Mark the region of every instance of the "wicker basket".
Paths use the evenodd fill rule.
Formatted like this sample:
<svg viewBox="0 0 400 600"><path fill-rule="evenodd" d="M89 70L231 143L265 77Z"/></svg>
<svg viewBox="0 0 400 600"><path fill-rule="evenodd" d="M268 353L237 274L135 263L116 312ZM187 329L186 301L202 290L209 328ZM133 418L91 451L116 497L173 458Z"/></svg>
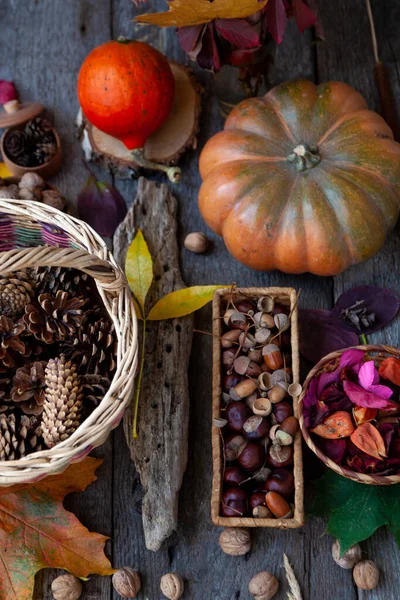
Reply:
<svg viewBox="0 0 400 600"><path fill-rule="evenodd" d="M309 373L303 387L303 391L300 397L298 406L300 427L305 441L309 447L330 469L343 476L356 482L373 485L391 485L400 483L400 475L387 476L362 474L345 467L339 465L325 455L316 445L313 441L308 430L304 425L303 404L305 395L312 379L326 371L333 371L338 365L342 354L350 348L346 348L332 353L322 359ZM379 364L390 355L400 359L400 350L393 347L380 345L364 345L351 348L362 350L366 352L369 358Z"/></svg>
<svg viewBox="0 0 400 600"><path fill-rule="evenodd" d="M267 527L284 529L301 527L304 523L304 490L301 437L300 430L296 435L294 443L294 465L295 493L294 500L295 508L293 518L285 519L240 517L224 517L220 515L220 510L223 486L222 480L223 474L223 450L220 429L212 425L212 436L213 474L211 505L211 514L213 523L218 526L239 527ZM244 288L235 290L238 295L243 295L257 298L267 295L272 296L277 302L290 307L291 315L291 338L293 382L298 384L299 380L298 314L297 305L297 292L292 288L286 288L273 287L269 288ZM221 303L227 300L232 292L231 288L215 290L213 302L213 419L220 417L221 403L221 345L220 341L221 331ZM299 398L293 397L294 415L298 416L297 402Z"/></svg>
<svg viewBox="0 0 400 600"><path fill-rule="evenodd" d="M100 404L70 437L53 448L31 454L19 460L0 462L0 486L37 481L48 475L61 472L72 463L82 460L92 449L105 441L111 430L117 426L132 397L137 360L137 322L130 292L124 275L109 252L103 240L85 223L41 203L12 200L0 200L0 273L31 267L46 266L57 266L70 267L83 271L95 279L98 291L111 320L114 324L118 341L117 368L109 390Z"/></svg>

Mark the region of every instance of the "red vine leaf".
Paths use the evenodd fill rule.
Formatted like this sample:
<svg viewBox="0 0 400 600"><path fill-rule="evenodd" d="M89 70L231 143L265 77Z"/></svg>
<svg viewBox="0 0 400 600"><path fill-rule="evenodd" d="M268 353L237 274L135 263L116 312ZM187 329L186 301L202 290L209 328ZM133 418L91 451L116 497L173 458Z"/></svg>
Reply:
<svg viewBox="0 0 400 600"><path fill-rule="evenodd" d="M260 45L260 39L256 29L251 26L245 19L217 19L214 23L219 34L225 39L238 48L245 49L249 49L257 47Z"/></svg>
<svg viewBox="0 0 400 600"><path fill-rule="evenodd" d="M266 6L265 10L266 22L268 30L271 34L275 41L279 44L282 42L283 36L285 31L287 20L287 13L284 0L269 0Z"/></svg>

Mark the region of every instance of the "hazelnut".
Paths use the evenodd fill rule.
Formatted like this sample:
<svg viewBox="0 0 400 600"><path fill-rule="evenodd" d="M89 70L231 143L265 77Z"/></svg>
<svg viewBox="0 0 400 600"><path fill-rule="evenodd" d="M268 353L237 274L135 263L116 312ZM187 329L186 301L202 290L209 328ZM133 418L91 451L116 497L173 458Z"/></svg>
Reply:
<svg viewBox="0 0 400 600"><path fill-rule="evenodd" d="M51 590L55 600L77 600L81 597L82 591L82 585L78 578L71 574L66 574L60 576L53 580L51 586Z"/></svg>
<svg viewBox="0 0 400 600"><path fill-rule="evenodd" d="M184 591L184 583L182 577L177 573L169 573L161 576L160 587L161 591L164 595L164 596L170 600L178 600L182 595Z"/></svg>
<svg viewBox="0 0 400 600"><path fill-rule="evenodd" d="M255 600L269 600L273 598L276 594L278 590L279 586L279 582L271 573L267 572L261 572L252 578L249 584L249 593L253 596Z"/></svg>
<svg viewBox="0 0 400 600"><path fill-rule="evenodd" d="M376 588L379 582L379 571L374 562L370 560L365 560L357 563L354 568L353 573L353 577L354 581L359 588L365 590L371 590Z"/></svg>
<svg viewBox="0 0 400 600"><path fill-rule="evenodd" d="M126 598L135 598L139 592L141 588L141 581L139 573L134 569L130 567L122 567L114 573L112 579L113 587L121 597Z"/></svg>
<svg viewBox="0 0 400 600"><path fill-rule="evenodd" d="M251 548L251 539L249 531L243 528L226 528L221 534L219 540L220 546L224 553L233 556L241 556L247 554Z"/></svg>
<svg viewBox="0 0 400 600"><path fill-rule="evenodd" d="M37 188L43 189L45 187L46 183L42 177L35 173L30 173L28 172L23 175L18 185L21 189L26 188L30 189Z"/></svg>
<svg viewBox="0 0 400 600"><path fill-rule="evenodd" d="M54 190L43 190L41 200L45 204L61 211L65 210L66 204L65 199L61 196L59 192Z"/></svg>
<svg viewBox="0 0 400 600"><path fill-rule="evenodd" d="M194 253L203 253L207 250L209 245L209 241L207 235L203 233L199 232L192 232L186 236L184 242L184 246L190 251Z"/></svg>
<svg viewBox="0 0 400 600"><path fill-rule="evenodd" d="M19 198L25 200L41 201L41 190L38 188L20 188L19 191Z"/></svg>
<svg viewBox="0 0 400 600"><path fill-rule="evenodd" d="M357 544L348 549L341 557L340 554L340 543L336 539L332 546L332 557L336 564L342 568L347 569L352 569L357 563L361 561L362 555L361 547Z"/></svg>

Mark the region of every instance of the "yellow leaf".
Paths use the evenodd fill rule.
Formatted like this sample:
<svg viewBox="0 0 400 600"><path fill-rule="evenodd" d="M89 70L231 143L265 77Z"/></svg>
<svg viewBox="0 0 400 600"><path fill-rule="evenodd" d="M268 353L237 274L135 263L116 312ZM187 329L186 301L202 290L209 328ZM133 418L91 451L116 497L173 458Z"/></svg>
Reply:
<svg viewBox="0 0 400 600"><path fill-rule="evenodd" d="M142 320L143 318L142 311L135 297L133 296L132 295L132 299L136 315L136 316L138 320Z"/></svg>
<svg viewBox="0 0 400 600"><path fill-rule="evenodd" d="M245 18L261 10L266 4L268 0L213 0L213 3L208 0L170 0L168 12L146 14L136 17L136 21L166 27L174 26L177 27L188 26L206 23L214 19L235 19Z"/></svg>
<svg viewBox="0 0 400 600"><path fill-rule="evenodd" d="M227 286L221 285L213 285L211 286L195 286L181 289L167 295L156 303L148 315L148 320L162 320L185 316L199 309L209 302L212 298L214 291Z"/></svg>
<svg viewBox="0 0 400 600"><path fill-rule="evenodd" d="M139 305L142 309L144 314L146 297L153 280L153 263L152 258L142 232L139 227L135 237L129 247L125 263L125 270L129 285Z"/></svg>
<svg viewBox="0 0 400 600"><path fill-rule="evenodd" d="M10 178L12 177L12 173L10 172L8 168L4 162L0 162L0 178L5 179Z"/></svg>

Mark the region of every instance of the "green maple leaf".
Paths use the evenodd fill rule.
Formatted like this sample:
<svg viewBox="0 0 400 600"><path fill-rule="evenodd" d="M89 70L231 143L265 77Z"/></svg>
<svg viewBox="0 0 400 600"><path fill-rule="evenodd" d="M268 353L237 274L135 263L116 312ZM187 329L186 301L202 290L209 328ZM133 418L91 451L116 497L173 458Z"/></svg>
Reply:
<svg viewBox="0 0 400 600"><path fill-rule="evenodd" d="M400 548L400 485L386 486L376 486L357 483L338 475L331 471L327 471L315 484L316 496L310 511L312 515L329 517L327 528L327 532L335 536L339 540L341 554L347 551L350 547L359 542L368 539L379 527L387 525L394 536Z"/></svg>

